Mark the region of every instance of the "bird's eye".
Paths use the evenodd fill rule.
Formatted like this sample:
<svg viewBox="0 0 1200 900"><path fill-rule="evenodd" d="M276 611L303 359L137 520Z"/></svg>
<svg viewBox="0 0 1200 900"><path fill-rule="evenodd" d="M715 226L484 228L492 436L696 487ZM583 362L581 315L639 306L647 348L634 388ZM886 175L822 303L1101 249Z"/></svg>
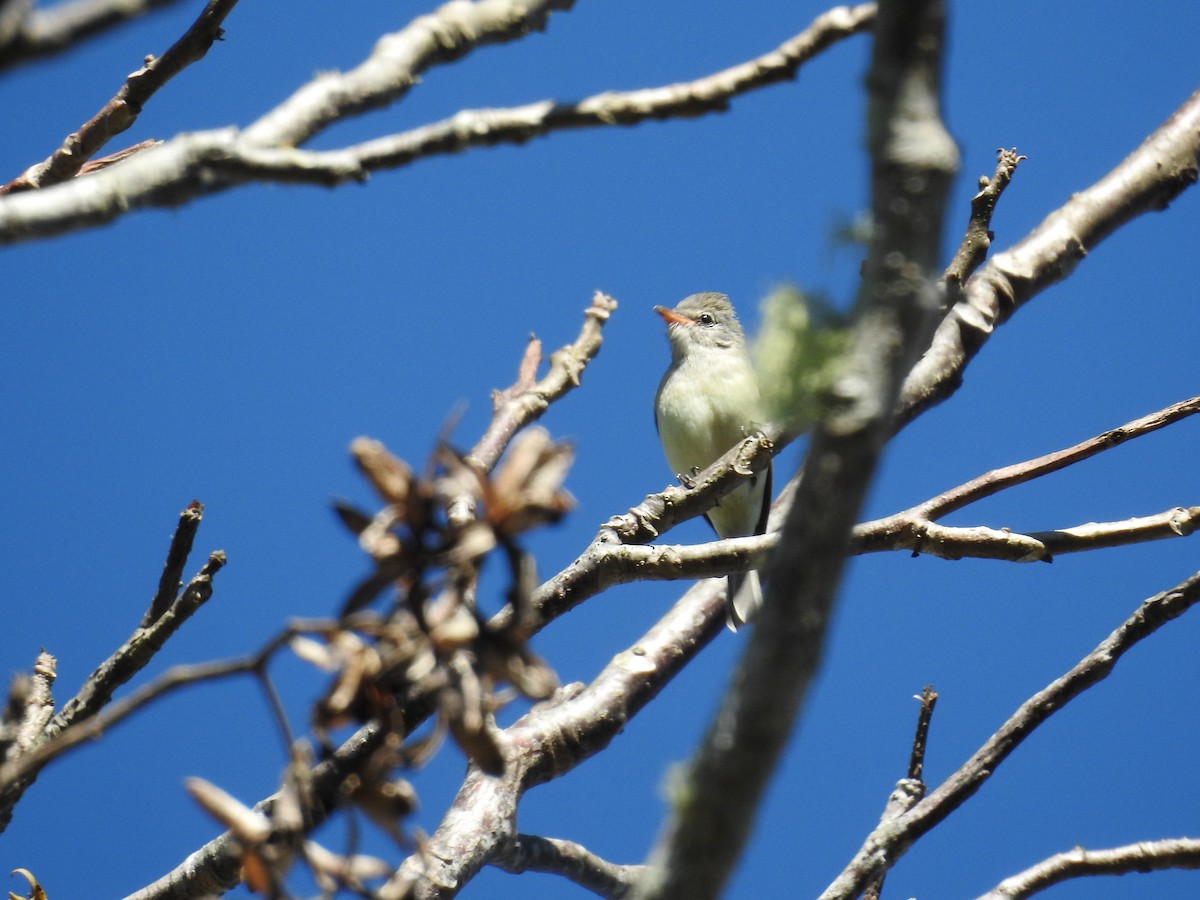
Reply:
<svg viewBox="0 0 1200 900"><path fill-rule="evenodd" d="M702 313L697 320L701 325L707 326L711 326L715 324L715 318L710 314L706 313Z"/></svg>

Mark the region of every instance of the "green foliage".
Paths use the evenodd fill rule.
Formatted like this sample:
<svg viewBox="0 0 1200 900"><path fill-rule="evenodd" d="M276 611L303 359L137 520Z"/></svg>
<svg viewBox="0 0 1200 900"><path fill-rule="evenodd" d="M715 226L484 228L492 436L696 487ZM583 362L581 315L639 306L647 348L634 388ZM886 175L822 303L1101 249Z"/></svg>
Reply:
<svg viewBox="0 0 1200 900"><path fill-rule="evenodd" d="M754 356L763 398L764 412L769 419L792 431L804 430L821 417L825 408L828 389L848 342L849 332L841 316L820 298L808 297L793 286L781 286L768 295L762 306L762 324L754 346Z"/></svg>

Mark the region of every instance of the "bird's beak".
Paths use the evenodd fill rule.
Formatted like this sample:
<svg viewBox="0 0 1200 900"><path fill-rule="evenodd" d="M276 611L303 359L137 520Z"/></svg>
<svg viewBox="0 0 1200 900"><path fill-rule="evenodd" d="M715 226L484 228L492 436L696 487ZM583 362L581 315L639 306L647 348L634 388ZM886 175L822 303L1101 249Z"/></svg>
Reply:
<svg viewBox="0 0 1200 900"><path fill-rule="evenodd" d="M693 320L678 314L672 310L660 305L656 305L653 310L659 314L668 325L694 325Z"/></svg>

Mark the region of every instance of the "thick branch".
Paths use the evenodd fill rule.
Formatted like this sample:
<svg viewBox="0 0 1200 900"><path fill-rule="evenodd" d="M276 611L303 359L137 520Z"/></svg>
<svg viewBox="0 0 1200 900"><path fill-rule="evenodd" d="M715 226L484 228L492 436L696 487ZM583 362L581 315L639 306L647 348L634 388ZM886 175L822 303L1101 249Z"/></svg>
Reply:
<svg viewBox="0 0 1200 900"><path fill-rule="evenodd" d="M945 201L958 153L939 119L940 63L944 14L939 3L881 2L870 72L869 144L872 157L872 216L875 227L859 299L847 370L834 386L835 412L816 428L801 482L780 540L786 551L772 555L765 604L720 709L693 763L667 832L652 858L655 868L638 888L638 896L703 898L718 896L749 834L759 800L788 736L820 657L825 628L841 574L848 537L888 433L902 374L926 345L938 299L933 287Z"/></svg>
<svg viewBox="0 0 1200 900"><path fill-rule="evenodd" d="M544 28L553 11L571 9L575 0L531 0L522 3L511 0L449 0L432 13L417 17L402 30L380 37L368 58L346 73L331 72L320 75L249 127L245 134L248 143L261 146L297 147L334 122L374 109L385 107L404 96L428 68L457 60L478 47L517 39Z"/></svg>
<svg viewBox="0 0 1200 900"><path fill-rule="evenodd" d="M452 898L482 866L508 852L509 843L516 839L516 809L523 791L566 774L586 759L603 750L624 727L722 628L723 593L710 581L694 586L637 644L616 656L586 688L576 685L562 689L554 699L536 707L502 733L509 763L504 775L495 779L473 769L441 824L420 853L408 859L387 886L379 891L380 900L398 900L411 885L414 898Z"/></svg>
<svg viewBox="0 0 1200 900"><path fill-rule="evenodd" d="M1068 276L1075 266L1104 239L1122 225L1145 212L1165 209L1176 196L1196 182L1200 157L1200 89L1130 155L1100 181L1075 194L1016 245L996 255L967 281L962 299L955 303L938 328L931 349L909 374L902 395L902 419L908 420L951 394L961 382L963 370L997 326L1044 289Z"/></svg>
<svg viewBox="0 0 1200 900"><path fill-rule="evenodd" d="M723 109L732 97L794 76L797 67L829 44L868 27L875 7L868 4L851 9L839 8L822 15L806 30L769 54L692 82L626 93L606 92L570 105L546 101L506 110L464 111L442 122L339 150L310 152L291 146L328 124L333 110L342 117L401 97L417 72L401 65L433 64L423 55L432 25L422 16L418 31L383 37L371 58L351 74L320 76L242 134L233 127L181 135L94 174L44 190L0 198L0 246L105 224L135 209L177 205L246 182L263 181L330 186L365 179L370 172L401 167L417 160L474 147L524 142L535 136L578 127L628 125L651 119L689 117ZM510 38L567 1L536 3L523 21L501 13L520 6L510 0L471 4L454 0L433 15L450 16L441 26L457 35L463 10L475 9L481 20L473 28L498 27L500 32L476 31L477 43ZM353 89L373 92L342 97L338 91L350 77ZM466 45L457 43L459 56Z"/></svg>

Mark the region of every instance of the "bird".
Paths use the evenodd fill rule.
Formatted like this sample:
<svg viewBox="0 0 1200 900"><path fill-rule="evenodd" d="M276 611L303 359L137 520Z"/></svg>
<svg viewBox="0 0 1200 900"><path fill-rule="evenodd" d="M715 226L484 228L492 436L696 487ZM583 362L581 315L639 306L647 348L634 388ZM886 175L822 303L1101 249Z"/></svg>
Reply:
<svg viewBox="0 0 1200 900"><path fill-rule="evenodd" d="M707 292L688 295L672 309L655 305L654 310L666 322L672 360L658 387L654 403L657 431L668 463L681 480L710 465L759 426L760 400L759 386L743 332L729 298L723 293ZM765 533L770 504L772 473L770 465L724 496L705 516L720 539ZM728 575L727 624L734 631L752 618L762 604L762 590L757 570Z"/></svg>

